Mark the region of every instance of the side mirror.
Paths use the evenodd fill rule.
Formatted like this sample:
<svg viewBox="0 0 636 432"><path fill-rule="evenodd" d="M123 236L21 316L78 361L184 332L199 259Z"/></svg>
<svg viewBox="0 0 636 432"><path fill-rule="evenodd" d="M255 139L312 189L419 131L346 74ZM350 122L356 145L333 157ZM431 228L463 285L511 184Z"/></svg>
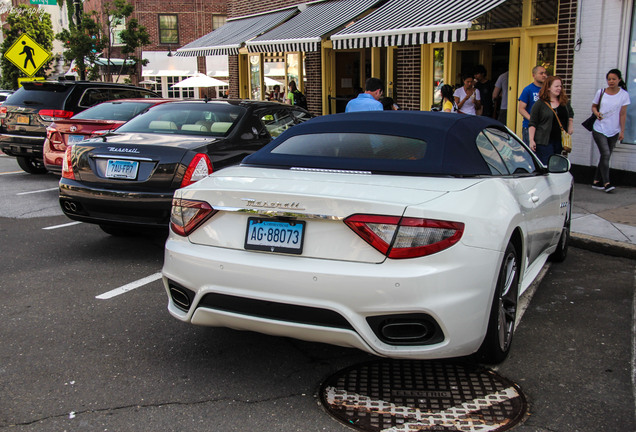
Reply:
<svg viewBox="0 0 636 432"><path fill-rule="evenodd" d="M570 171L571 165L570 161L565 157L561 155L555 155L550 156L548 163L548 171L551 173L565 173Z"/></svg>

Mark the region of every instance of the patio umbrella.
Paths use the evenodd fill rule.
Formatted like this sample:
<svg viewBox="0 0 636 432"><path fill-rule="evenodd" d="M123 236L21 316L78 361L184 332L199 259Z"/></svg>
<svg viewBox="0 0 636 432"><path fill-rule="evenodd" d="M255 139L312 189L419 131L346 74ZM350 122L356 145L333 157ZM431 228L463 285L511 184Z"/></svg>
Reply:
<svg viewBox="0 0 636 432"><path fill-rule="evenodd" d="M227 83L200 73L196 73L194 76L187 78L172 86L178 88L182 87L193 88L210 87L227 86Z"/></svg>

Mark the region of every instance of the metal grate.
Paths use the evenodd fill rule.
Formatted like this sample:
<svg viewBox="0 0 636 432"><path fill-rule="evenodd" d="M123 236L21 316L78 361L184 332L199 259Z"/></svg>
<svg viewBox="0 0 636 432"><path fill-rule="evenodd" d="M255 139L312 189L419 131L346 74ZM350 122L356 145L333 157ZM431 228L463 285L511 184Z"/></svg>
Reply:
<svg viewBox="0 0 636 432"><path fill-rule="evenodd" d="M489 370L476 365L436 361L378 360L348 368L328 378L321 387L320 398L327 411L341 422L358 430L373 432L457 431L474 432L506 431L522 420L526 412L527 404L524 396L517 385Z"/></svg>

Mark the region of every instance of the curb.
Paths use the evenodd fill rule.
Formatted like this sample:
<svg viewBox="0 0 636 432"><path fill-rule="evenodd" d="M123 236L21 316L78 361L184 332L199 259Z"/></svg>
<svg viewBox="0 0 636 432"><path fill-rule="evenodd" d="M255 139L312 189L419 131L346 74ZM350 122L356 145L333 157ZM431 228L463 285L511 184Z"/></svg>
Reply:
<svg viewBox="0 0 636 432"><path fill-rule="evenodd" d="M570 238L570 244L571 246L607 255L632 259L636 260L636 245L618 241L603 238L577 233L571 233Z"/></svg>

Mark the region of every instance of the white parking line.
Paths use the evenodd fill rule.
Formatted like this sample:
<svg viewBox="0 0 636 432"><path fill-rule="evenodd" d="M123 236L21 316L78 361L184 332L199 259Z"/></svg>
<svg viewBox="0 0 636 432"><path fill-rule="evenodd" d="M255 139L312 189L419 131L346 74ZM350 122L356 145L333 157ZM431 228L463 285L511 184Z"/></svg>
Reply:
<svg viewBox="0 0 636 432"><path fill-rule="evenodd" d="M41 228L44 230L50 230L60 228L81 224L83 222L76 221L74 222L72 222L64 224L53 226Z"/></svg>
<svg viewBox="0 0 636 432"><path fill-rule="evenodd" d="M136 281L130 283L123 286L102 294L95 297L98 299L106 300L125 293L155 281L161 278L161 271Z"/></svg>
<svg viewBox="0 0 636 432"><path fill-rule="evenodd" d="M0 175L4 175L19 174L27 174L26 172L22 171L12 171L10 172L4 172L0 173Z"/></svg>
<svg viewBox="0 0 636 432"><path fill-rule="evenodd" d="M24 195L38 193L46 192L56 190L60 189L58 188L60 187L55 187L53 188L52 188L40 190L25 192L18 193L15 195Z"/></svg>

